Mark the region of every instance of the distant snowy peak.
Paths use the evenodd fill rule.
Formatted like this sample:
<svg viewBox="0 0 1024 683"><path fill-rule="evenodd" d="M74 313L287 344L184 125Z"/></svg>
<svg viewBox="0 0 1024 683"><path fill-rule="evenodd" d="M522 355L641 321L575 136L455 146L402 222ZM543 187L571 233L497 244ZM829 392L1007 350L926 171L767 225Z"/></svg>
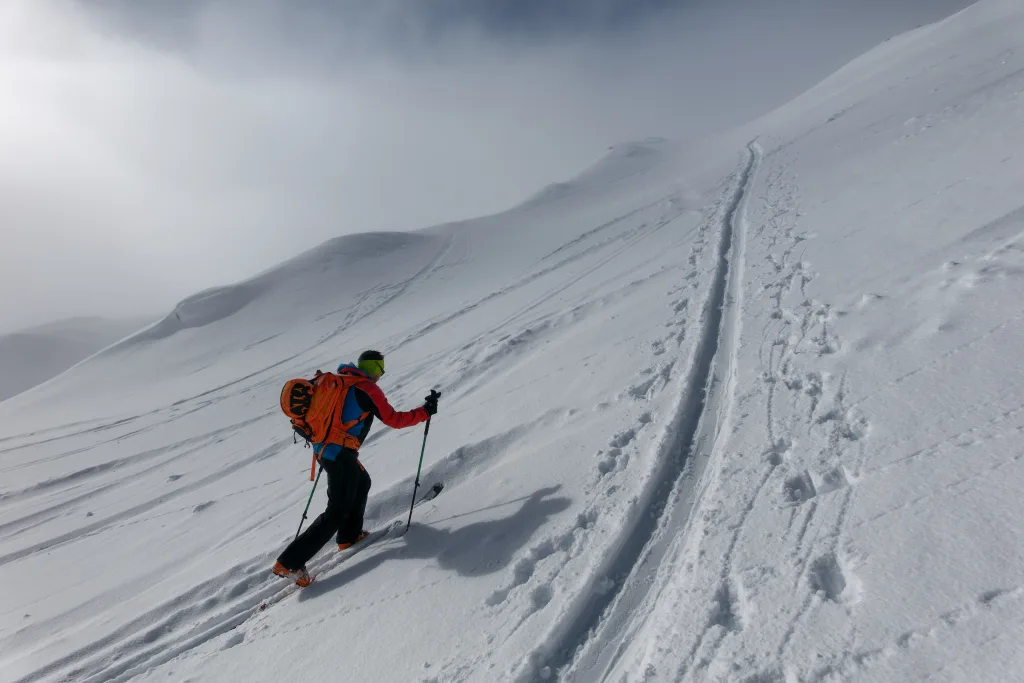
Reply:
<svg viewBox="0 0 1024 683"><path fill-rule="evenodd" d="M0 401L5 400L53 377L113 343L140 329L150 322L150 318L136 318L120 320L95 317L78 317L53 322L0 336Z"/></svg>
<svg viewBox="0 0 1024 683"><path fill-rule="evenodd" d="M609 147L607 153L595 164L570 180L550 184L528 199L518 209L530 209L556 202L586 190L599 189L611 183L642 173L676 158L678 144L659 137L652 137L645 140L616 145Z"/></svg>
<svg viewBox="0 0 1024 683"><path fill-rule="evenodd" d="M340 236L327 241L251 278L235 284L207 289L184 299L160 322L132 338L131 342L152 341L166 338L182 330L208 326L231 317L256 301L273 298L275 311L282 312L300 309L312 299L329 300L337 294L360 289L365 275L377 271L386 271L391 262L404 259L406 255L437 244L440 238L425 233L397 232L373 232Z"/></svg>
<svg viewBox="0 0 1024 683"><path fill-rule="evenodd" d="M922 110L959 94L949 88L960 81L959 74L974 68L967 57L986 39L997 40L1003 27L1023 24L1017 0L982 0L945 19L910 30L889 39L854 59L802 94L765 116L738 129L740 137L772 130L778 139L785 139L818 118L818 125L831 124L844 118L854 110L864 107L885 107L893 97L917 102ZM937 60L949 61L942 68L948 75L940 81L933 78ZM1007 62L1005 54L992 61L992 67Z"/></svg>
<svg viewBox="0 0 1024 683"><path fill-rule="evenodd" d="M257 302L274 299L273 310L278 314L292 307L303 308L304 298L314 294L323 301L343 292L362 289L367 277L377 279L373 274L394 268L397 262L422 266L424 260L444 247L453 231L488 224L493 216L437 226L412 232L375 232L344 235L327 241L251 278L235 284L207 289L183 300L160 322L131 339L131 343L164 339L183 330L204 327L228 319ZM614 146L595 164L570 181L552 184L522 204L499 216L535 209L581 193L592 192L596 195L606 192L609 186L628 179L641 177L648 171L678 159L678 143L655 137Z"/></svg>
<svg viewBox="0 0 1024 683"><path fill-rule="evenodd" d="M281 264L258 275L254 279L267 278L276 278L279 274L305 272L312 268L344 268L346 264L357 260L361 261L385 259L398 254L411 245L423 243L431 238L417 232L368 232L340 236L329 240Z"/></svg>

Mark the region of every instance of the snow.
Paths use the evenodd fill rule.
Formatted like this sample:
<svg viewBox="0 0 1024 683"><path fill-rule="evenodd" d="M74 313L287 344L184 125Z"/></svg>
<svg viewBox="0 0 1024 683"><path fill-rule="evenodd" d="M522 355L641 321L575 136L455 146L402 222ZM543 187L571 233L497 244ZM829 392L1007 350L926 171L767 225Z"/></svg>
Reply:
<svg viewBox="0 0 1024 683"><path fill-rule="evenodd" d="M5 334L0 337L0 402L51 378L109 345L144 327L151 320L139 319L118 320L92 317L66 319L35 327Z"/></svg>
<svg viewBox="0 0 1024 683"><path fill-rule="evenodd" d="M1016 3L986 0L941 23L896 37L762 120L700 144L652 139L615 149L595 168L501 215L421 231L343 237L237 285L191 296L161 321L40 386L0 404L0 681L366 680L447 683L478 681L1005 681L1024 665L1023 449L1024 391L1020 352L1024 263L1024 166L1017 151L1024 142L1024 11ZM330 368L376 346L388 355L382 388L401 410L417 406L432 387L444 394L427 442L422 484L445 483L443 494L417 508L408 534L397 529L351 556L325 549L309 566L319 579L301 592L268 574L274 559L293 534L310 488L308 451L294 445L276 401L284 379ZM406 515L423 431L377 428L362 452L373 483L367 523L378 529Z"/></svg>

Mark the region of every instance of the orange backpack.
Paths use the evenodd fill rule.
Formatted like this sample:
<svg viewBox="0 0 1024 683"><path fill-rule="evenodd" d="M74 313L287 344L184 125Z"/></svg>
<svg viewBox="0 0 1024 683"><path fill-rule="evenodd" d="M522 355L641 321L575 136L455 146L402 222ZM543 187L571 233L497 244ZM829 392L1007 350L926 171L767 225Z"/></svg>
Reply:
<svg viewBox="0 0 1024 683"><path fill-rule="evenodd" d="M286 381L281 394L281 409L290 420L294 433L304 439L308 448L312 444L337 444L356 450L360 447L359 441L347 431L371 414L365 411L357 419L344 423L339 422L348 391L352 386L368 381L362 377L351 375L339 375L317 371L312 380L299 378ZM317 455L314 454L311 476L312 480L316 468Z"/></svg>

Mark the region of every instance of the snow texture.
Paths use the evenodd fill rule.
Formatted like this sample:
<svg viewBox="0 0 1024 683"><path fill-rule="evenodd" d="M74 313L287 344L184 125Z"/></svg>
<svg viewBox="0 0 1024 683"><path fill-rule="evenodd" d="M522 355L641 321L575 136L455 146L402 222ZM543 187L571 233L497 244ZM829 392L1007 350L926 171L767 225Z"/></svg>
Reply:
<svg viewBox="0 0 1024 683"><path fill-rule="evenodd" d="M1009 681L1020 677L1024 620L1024 377L1021 373L1024 269L1024 10L1014 1L986 0L941 23L891 39L783 108L740 129L699 144L652 140L616 148L595 168L505 214L415 232L342 237L248 281L191 297L156 324L0 406L0 682L132 681L631 682ZM276 404L282 381L351 359L368 347L388 355L382 387L400 409L412 408L434 387L444 394L427 443L422 482L444 482L444 494L417 507L411 529L390 525L407 511L423 431L377 429L362 452L374 482L367 519L383 536L357 553L322 552L309 566L319 579L302 592L269 574L273 560L292 536L308 493L308 452L294 444Z"/></svg>

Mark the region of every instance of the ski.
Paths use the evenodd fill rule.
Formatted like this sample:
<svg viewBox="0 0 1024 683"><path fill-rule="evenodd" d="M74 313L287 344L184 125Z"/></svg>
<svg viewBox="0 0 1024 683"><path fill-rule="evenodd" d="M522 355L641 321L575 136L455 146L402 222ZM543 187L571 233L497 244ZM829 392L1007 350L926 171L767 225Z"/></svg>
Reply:
<svg viewBox="0 0 1024 683"><path fill-rule="evenodd" d="M328 566L321 567L316 574L310 573L311 577L310 585L316 582L317 577L324 572L335 568L340 564L377 542L391 535L393 531L405 525L404 521L400 518L391 521L386 525L373 531L366 537L349 548L337 553L338 558L333 561L327 560ZM444 484L438 481L417 500L413 507L417 507L436 498L444 490ZM283 592L262 601L256 611L263 611L270 606L284 598L288 593Z"/></svg>
<svg viewBox="0 0 1024 683"><path fill-rule="evenodd" d="M401 519L397 519L382 528L373 531L365 538L349 548L339 552L343 562L374 543L390 535L395 530L405 525ZM435 484L422 496L415 503L414 508L433 499L444 489L443 482ZM332 563L332 566L322 569L319 573L333 568L337 565ZM317 576L313 576L314 582Z"/></svg>
<svg viewBox="0 0 1024 683"><path fill-rule="evenodd" d="M415 505L417 506L423 503L431 500L441 493L444 487L443 483L438 482L433 485L430 490L426 492L426 494L416 501Z"/></svg>

